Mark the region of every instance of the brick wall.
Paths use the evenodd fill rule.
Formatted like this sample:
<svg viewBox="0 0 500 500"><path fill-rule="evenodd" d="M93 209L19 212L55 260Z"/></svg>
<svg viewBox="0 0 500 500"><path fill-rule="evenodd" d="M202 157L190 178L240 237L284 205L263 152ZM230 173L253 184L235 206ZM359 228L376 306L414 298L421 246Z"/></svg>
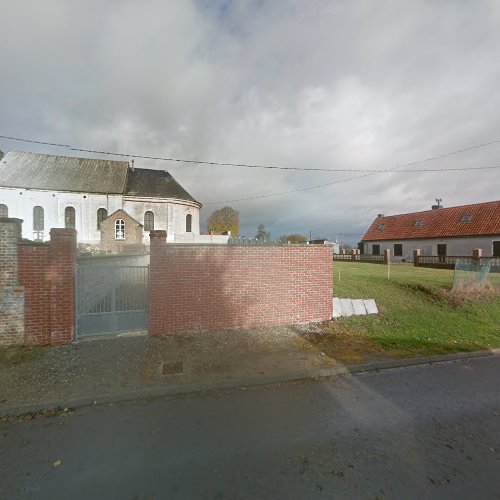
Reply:
<svg viewBox="0 0 500 500"><path fill-rule="evenodd" d="M76 254L76 231L72 229L51 229L51 243L35 243L21 240L21 221L17 219L0 219L0 345L24 344L29 345L61 344L73 341L75 334L75 289L74 274Z"/></svg>
<svg viewBox="0 0 500 500"><path fill-rule="evenodd" d="M24 344L29 345L54 345L72 342L75 337L75 274L76 248L76 231L72 229L50 229L50 243L40 244L29 242L20 242L19 247L19 282L23 285L25 296L25 316L24 323L25 335Z"/></svg>
<svg viewBox="0 0 500 500"><path fill-rule="evenodd" d="M21 237L22 221L18 219L8 218L0 218L0 345L5 345L22 344L24 340L24 291L18 280L18 251L17 244Z"/></svg>
<svg viewBox="0 0 500 500"><path fill-rule="evenodd" d="M331 248L320 246L227 246L167 245L165 231L151 231L150 283L150 306L149 329L151 335L175 334L190 331L208 331L217 329L263 327L287 324L295 324L330 319L332 314L333 266Z"/></svg>

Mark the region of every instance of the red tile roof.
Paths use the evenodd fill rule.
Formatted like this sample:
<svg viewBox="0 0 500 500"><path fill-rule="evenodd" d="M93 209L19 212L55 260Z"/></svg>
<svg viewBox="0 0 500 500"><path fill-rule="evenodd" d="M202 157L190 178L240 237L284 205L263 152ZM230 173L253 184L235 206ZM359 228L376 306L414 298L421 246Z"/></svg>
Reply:
<svg viewBox="0 0 500 500"><path fill-rule="evenodd" d="M487 235L500 235L500 201L489 202L418 212L389 216L382 216L375 219L364 236L363 241L433 238ZM462 222L464 216L470 216L470 222Z"/></svg>

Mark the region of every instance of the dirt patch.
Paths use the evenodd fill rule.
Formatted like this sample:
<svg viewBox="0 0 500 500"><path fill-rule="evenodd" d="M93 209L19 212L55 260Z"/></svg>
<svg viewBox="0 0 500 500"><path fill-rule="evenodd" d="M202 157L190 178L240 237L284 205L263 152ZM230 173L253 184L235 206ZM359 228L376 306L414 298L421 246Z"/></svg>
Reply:
<svg viewBox="0 0 500 500"><path fill-rule="evenodd" d="M30 361L42 356L44 348L36 347L28 348L30 347L16 346L10 346L8 347L0 348L0 367L2 366L7 367L23 363L27 361Z"/></svg>
<svg viewBox="0 0 500 500"><path fill-rule="evenodd" d="M369 361L375 358L379 358L387 355L387 351L367 336L360 335L354 331L341 320L327 321L316 325L312 325L299 330L300 336L310 347L323 353L331 359L342 363L351 364L357 364Z"/></svg>

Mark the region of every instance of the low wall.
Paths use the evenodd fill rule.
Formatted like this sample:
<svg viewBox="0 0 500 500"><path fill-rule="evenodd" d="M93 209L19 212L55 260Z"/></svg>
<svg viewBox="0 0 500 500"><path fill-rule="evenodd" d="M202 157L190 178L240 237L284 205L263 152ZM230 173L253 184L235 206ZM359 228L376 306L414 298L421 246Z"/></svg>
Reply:
<svg viewBox="0 0 500 500"><path fill-rule="evenodd" d="M166 244L166 231L151 231L150 277L150 300L149 333L156 336L193 331L207 331L220 329L262 327L289 324L297 324L330 319L332 314L333 278L333 263L330 248L321 246L202 246Z"/></svg>

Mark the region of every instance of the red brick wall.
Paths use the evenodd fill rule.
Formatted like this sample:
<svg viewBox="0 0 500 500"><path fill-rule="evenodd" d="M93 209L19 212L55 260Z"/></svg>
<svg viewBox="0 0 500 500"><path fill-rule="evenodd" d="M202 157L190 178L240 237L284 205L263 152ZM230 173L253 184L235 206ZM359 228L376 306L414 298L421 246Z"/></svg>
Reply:
<svg viewBox="0 0 500 500"><path fill-rule="evenodd" d="M149 331L151 335L173 334L196 330L200 331L233 328L267 327L277 325L302 323L330 319L332 314L333 264L331 248L320 246L222 246L173 245L165 243L165 231L152 231L151 236L150 284L150 306Z"/></svg>
<svg viewBox="0 0 500 500"><path fill-rule="evenodd" d="M74 274L76 254L76 231L72 229L51 229L51 239L50 244L20 243L18 247L19 282L24 288L25 298L24 321L25 336L24 343L30 345L62 344L72 342L75 336L75 281Z"/></svg>
<svg viewBox="0 0 500 500"><path fill-rule="evenodd" d="M19 274L19 280L25 291L24 325L25 327L25 344L30 345L44 345L50 343L50 287L48 286L49 264L49 258L50 248L48 244L28 244L20 244L18 250Z"/></svg>

